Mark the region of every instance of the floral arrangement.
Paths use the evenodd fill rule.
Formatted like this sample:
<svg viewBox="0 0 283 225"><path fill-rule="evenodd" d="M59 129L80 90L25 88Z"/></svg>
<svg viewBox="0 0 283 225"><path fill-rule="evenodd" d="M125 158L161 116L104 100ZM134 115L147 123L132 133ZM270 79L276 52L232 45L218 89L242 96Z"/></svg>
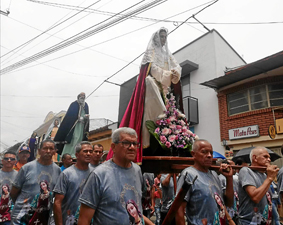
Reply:
<svg viewBox="0 0 283 225"><path fill-rule="evenodd" d="M156 139L159 143L163 149L178 150L191 151L194 140L199 138L189 130L189 126L186 119L185 115L179 111L176 107L176 102L175 97L172 93L168 93L167 98L165 98L166 104L166 111L160 115L155 123L152 121L146 121L146 125L149 131Z"/></svg>

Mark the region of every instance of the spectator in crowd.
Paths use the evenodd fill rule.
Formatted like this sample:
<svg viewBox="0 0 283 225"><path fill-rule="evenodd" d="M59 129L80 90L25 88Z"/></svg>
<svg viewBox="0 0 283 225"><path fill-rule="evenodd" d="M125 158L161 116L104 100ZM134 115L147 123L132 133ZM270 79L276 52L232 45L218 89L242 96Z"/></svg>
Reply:
<svg viewBox="0 0 283 225"><path fill-rule="evenodd" d="M10 211L12 207L12 202L10 196L10 191L12 186L12 182L13 182L18 172L14 170L13 167L16 161L16 156L14 152L10 152L8 151L4 153L4 158L3 156L2 163L3 167L0 171L0 184L2 195L1 193L0 212L0 224L3 225L10 225L11 215L10 216Z"/></svg>
<svg viewBox="0 0 283 225"><path fill-rule="evenodd" d="M160 212L161 216L161 221L160 223L162 224L169 210L171 205L174 200L174 187L173 174L162 174L160 180L161 185L162 189L162 204ZM173 222L170 224L175 224L175 223L174 219Z"/></svg>
<svg viewBox="0 0 283 225"><path fill-rule="evenodd" d="M79 205L78 199L82 191L83 186L90 172L89 163L91 159L93 152L93 147L90 142L84 141L76 145L76 156L77 162L62 172L55 186L54 191L55 194L54 209L55 225L65 225L67 220L67 214L70 218L74 218L76 212Z"/></svg>
<svg viewBox="0 0 283 225"><path fill-rule="evenodd" d="M154 178L154 182L155 188L159 182L160 185L160 179L162 174L157 174L158 175Z"/></svg>
<svg viewBox="0 0 283 225"><path fill-rule="evenodd" d="M28 146L22 145L19 150L18 153L17 158L18 156L18 160L14 166L14 169L17 171L19 171L23 165L25 165L27 163L30 156L30 148Z"/></svg>
<svg viewBox="0 0 283 225"><path fill-rule="evenodd" d="M63 171L67 168L71 166L73 164L73 160L70 154L69 153L65 153L62 157L62 161L63 165L59 168L61 168L61 171Z"/></svg>
<svg viewBox="0 0 283 225"><path fill-rule="evenodd" d="M194 165L183 170L178 180L177 187L177 194L183 185L185 178L189 182L193 180L197 175L197 179L187 193L182 204L178 210L176 217L176 224L181 225L185 225L184 213L186 208L187 219L189 224L194 224L199 225L204 223L211 224L225 224L226 218L229 222L229 225L234 223L227 211L223 200L227 200L225 202L228 207L233 207L233 171L229 165L225 164L220 164L220 171L226 178L226 190L223 197L223 195L221 183L216 172L208 169L212 164L213 152L211 144L208 141L199 139L194 142L191 154L192 154L194 161Z"/></svg>
<svg viewBox="0 0 283 225"><path fill-rule="evenodd" d="M162 193L160 181L156 180L157 181L154 186L155 186L154 199L154 204L155 204L154 206L155 210L156 220L155 224L158 225L162 224L161 223L161 215L160 213L162 201ZM160 176L162 175L160 174L159 174Z"/></svg>
<svg viewBox="0 0 283 225"><path fill-rule="evenodd" d="M93 216L93 223L97 225L114 224L131 224L132 222L129 216L129 210L131 215L135 214L142 215L142 206L141 202L142 194L142 186L143 180L140 167L136 164L132 162L136 157L139 145L136 132L132 128L123 127L114 131L112 135L112 142L111 147L114 154L112 159L105 162L91 172L87 180L79 201L82 203L81 205L78 225L89 225ZM147 224L153 224L149 219L144 216L140 216L140 222L135 222L135 224L143 224L143 220Z"/></svg>
<svg viewBox="0 0 283 225"><path fill-rule="evenodd" d="M238 188L239 184L238 179L238 175L236 171L237 170L233 170L233 184L234 198L234 202L233 207L227 207L227 210L229 214L232 218L235 223L238 224L238 215L239 205ZM219 178L221 182L223 192L225 195L226 187L226 178L221 174L220 173ZM223 162L221 163L225 163L231 165L235 165L235 164L232 160L228 160L226 159L221 161Z"/></svg>
<svg viewBox="0 0 283 225"><path fill-rule="evenodd" d="M37 218L39 219L38 223L43 225L47 224L49 216L50 206L52 199L50 199L52 195L49 192L49 190L53 190L55 184L58 179L61 172L60 168L56 164L52 162L52 156L55 154L56 150L54 141L50 140L44 140L41 144L40 148L38 151L40 158L24 165L18 173L13 183L13 186L11 192L11 196L15 204L14 208L12 212L11 219L13 225L20 225L28 223L33 219L27 214L32 209L37 214ZM38 203L34 209L32 202L36 201L35 196L39 197L38 198ZM48 190L48 194L45 196L45 190Z"/></svg>
<svg viewBox="0 0 283 225"><path fill-rule="evenodd" d="M94 147L94 149L91 159L89 166L92 169L96 168L100 163L101 158L103 154L103 146L100 144L95 144Z"/></svg>
<svg viewBox="0 0 283 225"><path fill-rule="evenodd" d="M270 165L270 155L265 147L255 147L250 154L251 166L267 166L266 173L260 171L252 170L248 167L244 167L240 170L239 175L239 198L240 202L239 209L239 215L240 221L243 225L247 225L254 221L255 216L261 215L261 220L266 224L271 224L272 220L274 223L272 216L272 209L271 194L270 186L275 177L276 177L279 170L276 165Z"/></svg>
<svg viewBox="0 0 283 225"><path fill-rule="evenodd" d="M154 198L153 200L155 188L154 187L154 174L152 173L144 173L143 176L144 187L142 195L142 199L143 215L144 215L148 218L149 218L153 215L154 211Z"/></svg>

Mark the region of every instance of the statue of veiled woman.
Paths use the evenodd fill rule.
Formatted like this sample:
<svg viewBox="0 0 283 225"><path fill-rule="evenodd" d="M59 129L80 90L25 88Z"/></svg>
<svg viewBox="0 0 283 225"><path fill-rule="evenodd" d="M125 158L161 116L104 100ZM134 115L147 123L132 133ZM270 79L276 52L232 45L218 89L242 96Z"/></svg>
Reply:
<svg viewBox="0 0 283 225"><path fill-rule="evenodd" d="M177 101L178 106L182 109L181 84L180 85L181 68L169 50L167 41L168 31L166 28L161 28L153 33L143 57L141 64L140 73L133 93L120 125L120 127L130 127L136 130L138 135L138 139L141 145L139 149L137 149L137 157L136 162L141 164L143 152L142 154L143 148L148 148L150 144L150 135L146 126L145 123L148 120L156 121L159 115L163 113L166 109L166 95L168 92L170 87L172 87ZM112 150L110 149L107 159L111 158L113 154Z"/></svg>

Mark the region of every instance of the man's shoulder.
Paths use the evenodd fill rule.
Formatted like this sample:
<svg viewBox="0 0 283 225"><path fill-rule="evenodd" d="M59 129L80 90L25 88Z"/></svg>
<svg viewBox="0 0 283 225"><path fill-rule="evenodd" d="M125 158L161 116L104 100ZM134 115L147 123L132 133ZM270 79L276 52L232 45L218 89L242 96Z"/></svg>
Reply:
<svg viewBox="0 0 283 225"><path fill-rule="evenodd" d="M252 173L253 171L247 167L242 167L239 172L239 178L244 176L248 173Z"/></svg>
<svg viewBox="0 0 283 225"><path fill-rule="evenodd" d="M25 164L20 168L24 169L29 169L35 166L36 166L37 162L37 160L34 160Z"/></svg>
<svg viewBox="0 0 283 225"><path fill-rule="evenodd" d="M278 173L278 177L281 176L282 176L283 172L283 167L281 167Z"/></svg>

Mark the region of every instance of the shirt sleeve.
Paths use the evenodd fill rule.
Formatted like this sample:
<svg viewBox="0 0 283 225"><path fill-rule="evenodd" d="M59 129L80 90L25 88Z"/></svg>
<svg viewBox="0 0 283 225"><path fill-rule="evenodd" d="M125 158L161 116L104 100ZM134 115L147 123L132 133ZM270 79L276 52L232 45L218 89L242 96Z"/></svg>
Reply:
<svg viewBox="0 0 283 225"><path fill-rule="evenodd" d="M282 191L283 193L283 181L282 183L283 175L283 166L279 171L277 178L278 182L278 184L277 191L279 195Z"/></svg>
<svg viewBox="0 0 283 225"><path fill-rule="evenodd" d="M66 175L63 171L63 173L61 173L57 182L55 186L53 191L56 193L64 195L66 194L68 186L68 180Z"/></svg>
<svg viewBox="0 0 283 225"><path fill-rule="evenodd" d="M244 188L246 186L255 186L256 188L256 184L255 182L253 174L252 176L252 172L249 168L245 167L244 167L240 170L239 175L239 183L242 188Z"/></svg>
<svg viewBox="0 0 283 225"><path fill-rule="evenodd" d="M102 187L101 181L94 172L91 172L86 182L83 190L81 195L79 199L79 202L84 204L94 209L95 209L98 207L102 194L101 185Z"/></svg>
<svg viewBox="0 0 283 225"><path fill-rule="evenodd" d="M177 186L176 195L178 194L184 183L186 177L187 179L187 181L190 182L192 181L191 176L190 177L189 172L184 170L185 171L182 171L177 183ZM191 190L193 188L190 188L184 198L185 201L189 202L190 198ZM185 175L188 174L188 176Z"/></svg>
<svg viewBox="0 0 283 225"><path fill-rule="evenodd" d="M16 175L15 179L13 183L13 187L14 186L17 188L22 189L24 183L26 179L25 178L25 169L22 167L18 172L17 177Z"/></svg>

